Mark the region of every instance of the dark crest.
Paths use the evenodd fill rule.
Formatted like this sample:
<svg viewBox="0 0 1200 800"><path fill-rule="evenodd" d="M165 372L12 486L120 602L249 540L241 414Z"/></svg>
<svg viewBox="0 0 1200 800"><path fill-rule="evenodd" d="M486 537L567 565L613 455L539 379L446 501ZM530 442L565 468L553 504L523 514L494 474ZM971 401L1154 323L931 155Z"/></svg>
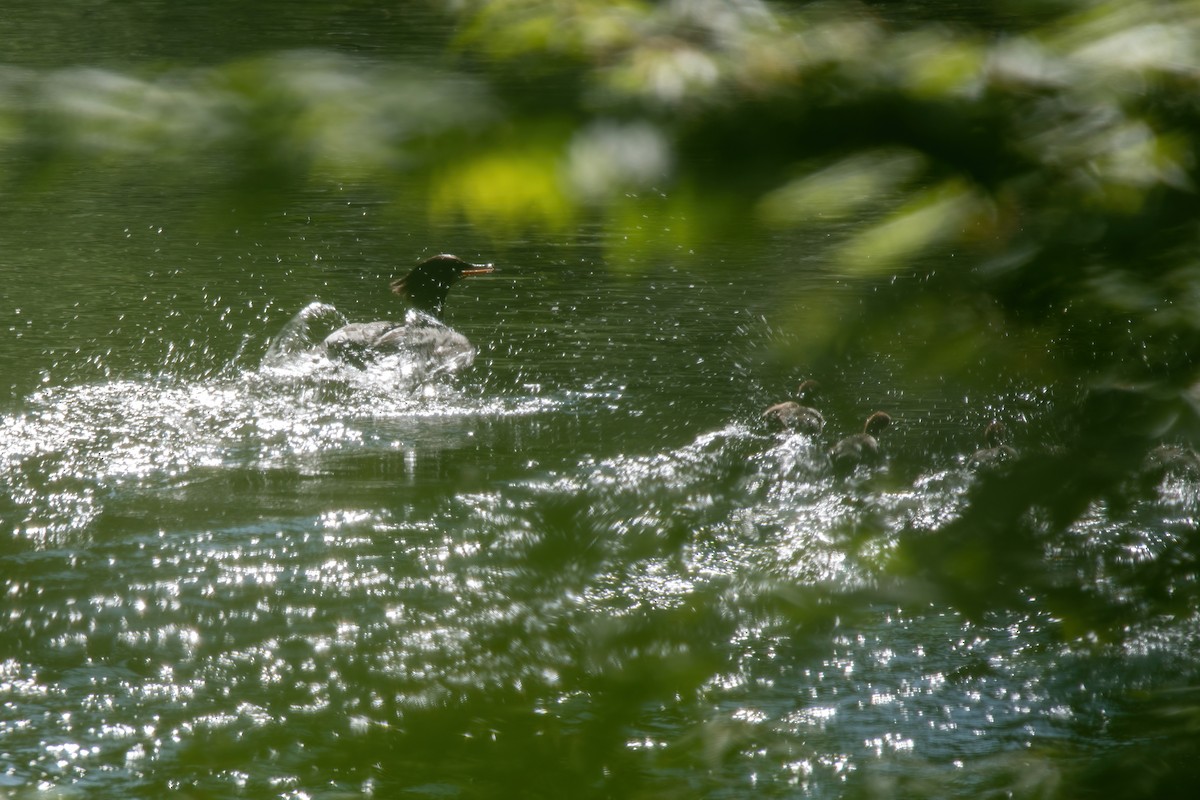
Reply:
<svg viewBox="0 0 1200 800"><path fill-rule="evenodd" d="M407 299L412 306L440 319L448 291L453 285L464 277L493 272L492 264L472 264L449 254L439 254L424 261L403 277L392 281L390 285L392 292Z"/></svg>

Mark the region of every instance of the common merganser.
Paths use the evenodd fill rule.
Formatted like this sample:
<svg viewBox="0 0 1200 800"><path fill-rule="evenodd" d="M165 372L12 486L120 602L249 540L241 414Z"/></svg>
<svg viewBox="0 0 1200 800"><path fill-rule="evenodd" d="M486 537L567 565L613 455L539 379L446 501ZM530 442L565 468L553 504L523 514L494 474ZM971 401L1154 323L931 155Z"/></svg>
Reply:
<svg viewBox="0 0 1200 800"><path fill-rule="evenodd" d="M439 254L420 263L406 275L390 283L392 292L405 298L412 308L403 322L381 321L348 324L330 333L321 344L328 356L360 364L369 359L396 353L409 353L424 359L456 366L464 366L474 359L475 349L465 337L442 323L443 308L449 289L464 277L494 272L492 264L472 264L449 254Z"/></svg>

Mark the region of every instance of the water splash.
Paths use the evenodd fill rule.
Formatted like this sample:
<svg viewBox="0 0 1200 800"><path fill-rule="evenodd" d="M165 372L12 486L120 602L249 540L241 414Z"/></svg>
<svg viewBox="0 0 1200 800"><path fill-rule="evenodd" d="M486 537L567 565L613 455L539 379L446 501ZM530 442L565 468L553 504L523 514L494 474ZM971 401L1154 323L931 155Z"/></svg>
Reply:
<svg viewBox="0 0 1200 800"><path fill-rule="evenodd" d="M272 339L260 366L199 379L162 374L80 385L48 387L26 398L24 411L0 418L0 489L8 499L0 511L12 528L37 541L88 529L103 509L106 498L130 485L143 489L184 484L199 470L275 469L322 470L322 457L349 451L385 451L420 433L420 426L436 420L443 435L447 421L539 412L555 404L542 397L481 398L453 380L471 361L458 352L443 358L437 353L401 351L358 365L330 358L321 346L326 331L344 323L344 317L331 305L315 302L305 307Z"/></svg>
<svg viewBox="0 0 1200 800"><path fill-rule="evenodd" d="M440 378L460 373L473 365L477 350L464 336L430 315L414 309L408 309L403 324L384 321L348 324L345 317L332 305L314 301L299 311L272 341L262 361L263 368L281 374L331 377L370 385L387 384L391 390L417 393L429 390Z"/></svg>
<svg viewBox="0 0 1200 800"><path fill-rule="evenodd" d="M278 368L285 368L293 363L299 356L314 353L318 345L330 331L347 324L347 319L331 304L314 301L299 311L271 341L262 362L265 367Z"/></svg>

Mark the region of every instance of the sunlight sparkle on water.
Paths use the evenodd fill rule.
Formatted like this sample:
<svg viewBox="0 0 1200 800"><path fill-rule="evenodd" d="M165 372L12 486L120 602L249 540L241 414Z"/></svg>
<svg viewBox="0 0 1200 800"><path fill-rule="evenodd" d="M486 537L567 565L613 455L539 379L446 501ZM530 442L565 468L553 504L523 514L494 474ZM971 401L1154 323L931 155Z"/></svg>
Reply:
<svg viewBox="0 0 1200 800"><path fill-rule="evenodd" d="M952 520L972 480L957 452L911 478L896 465L840 481L829 473L826 438L764 432L746 351L729 360L729 327L705 300L702 325L687 329L670 313L656 314L648 337L623 310L591 340L585 313L565 325L501 326L486 370L457 375L332 362L320 348L320 325L345 321L335 307L316 303L289 321L260 366L215 365L199 377L165 375L43 387L0 422L0 478L19 523L5 594L9 638L23 658L0 663L0 695L18 711L0 723L0 741L25 779L63 790L67 768L103 783L88 761L167 778L193 794L349 795L388 772L371 753L401 742L403 772L429 776L422 724L465 776L492 751L508 758L526 730L535 753L586 731L627 693L638 701L615 743L641 774L678 775L674 752L706 764L705 789L834 795L854 771L917 762L964 763L1028 747L1039 737L1069 738L1087 714L1107 714L1105 684L1071 674L1082 661L1070 647L1047 648L1046 619L1031 612L968 623L943 604L870 599L905 529ZM1099 511L1085 520L1080 539L1117 541L1120 566L1145 564L1189 534L1195 508L1168 485L1145 526L1110 525ZM1141 636L1122 654L1114 685L1132 674L1128 662L1157 663L1195 651L1195 636ZM334 750L347 766L344 783L311 789L312 765ZM208 785L187 785L173 765L207 762L213 753ZM230 326L246 302L221 301ZM465 780L431 790L470 793ZM268 755L241 770L242 752ZM703 354L689 331L714 342ZM181 336L168 355L191 352Z"/></svg>

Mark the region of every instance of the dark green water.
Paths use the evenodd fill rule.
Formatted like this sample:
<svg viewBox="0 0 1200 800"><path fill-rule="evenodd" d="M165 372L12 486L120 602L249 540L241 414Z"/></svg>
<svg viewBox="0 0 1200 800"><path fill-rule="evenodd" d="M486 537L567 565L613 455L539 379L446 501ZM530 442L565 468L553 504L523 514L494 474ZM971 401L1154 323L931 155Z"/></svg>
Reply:
<svg viewBox="0 0 1200 800"><path fill-rule="evenodd" d="M848 601L875 579L881 558L904 531L953 516L972 476L963 468L983 421L997 412L1018 419L1044 401L1040 386L896 384L888 353L840 364L824 379L830 431L820 439L766 432L755 418L809 370L790 350L809 290L840 291L808 255L825 232L761 243L753 252L668 252L630 264L607 260L623 231L586 226L495 241L352 187L309 188L270 213L153 180L121 181L83 169L47 190L6 199L0 230L0 521L0 797L519 797L968 796L1046 782L1065 761L1117 746L1107 729L1125 691L1193 670L1193 626L1168 622L1133 633L1126 649L1061 644L1036 596L1026 610L968 624L948 606ZM302 345L299 315L360 320L399 316L386 281L425 255L444 250L497 263L498 273L454 288L447 321L479 348L474 367L453 375L422 375L396 362L360 369L328 363ZM1117 520L1098 510L1079 525L1079 536L1126 547L1130 559L1160 551L1195 527L1196 488L1169 483L1158 497ZM347 3L339 19L308 17L323 35L309 42L300 21L257 39L242 31L230 51L315 44L386 58L405 51L406 34L359 20L371 9ZM828 443L878 407L896 414L887 469L870 479L834 480L823 455ZM186 51L188 60L220 60L220 50ZM136 58L164 58L161 43Z"/></svg>

